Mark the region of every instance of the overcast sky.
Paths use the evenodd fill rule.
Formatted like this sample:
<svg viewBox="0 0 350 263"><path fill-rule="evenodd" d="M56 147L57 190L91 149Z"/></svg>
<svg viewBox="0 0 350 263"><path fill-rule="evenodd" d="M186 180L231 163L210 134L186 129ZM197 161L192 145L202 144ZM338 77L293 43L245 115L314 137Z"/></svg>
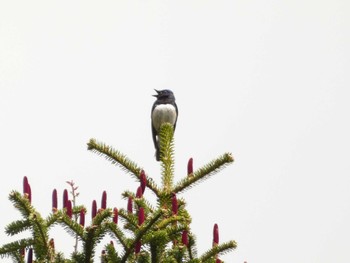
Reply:
<svg viewBox="0 0 350 263"><path fill-rule="evenodd" d="M193 219L192 229L198 240L198 253L202 253L211 247L213 224L219 224L220 241L237 240L238 249L221 257L227 262L312 263L350 263L350 161L349 89L350 79L350 2L346 0L263 1L253 0L151 1L1 1L0 7L0 135L2 140L0 150L0 209L0 245L10 241L3 231L4 227L20 216L8 200L8 193L14 189L22 191L22 176L28 176L33 192L32 203L45 217L51 211L51 192L55 187L61 195L69 179L77 183L80 193L78 203L86 205L89 210L93 199L100 203L102 191L108 192L108 206L127 207L120 194L125 190L136 191L138 184L119 168L86 149L86 143L92 137L111 145L127 155L144 169L155 181L160 182L160 165L155 161L150 122L150 112L154 99L154 89L172 89L177 99L179 115L175 137L176 181L186 175L187 160L193 156L195 169L225 152L232 152L235 162L213 177L183 194ZM58 227L52 233L56 238L56 249L70 254L74 241ZM153 200L150 191L145 196Z"/></svg>

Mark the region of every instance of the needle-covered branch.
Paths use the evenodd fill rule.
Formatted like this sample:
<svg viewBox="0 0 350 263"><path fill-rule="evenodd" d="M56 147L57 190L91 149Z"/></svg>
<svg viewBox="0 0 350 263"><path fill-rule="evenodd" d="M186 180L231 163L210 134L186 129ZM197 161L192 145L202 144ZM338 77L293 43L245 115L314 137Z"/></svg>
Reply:
<svg viewBox="0 0 350 263"><path fill-rule="evenodd" d="M33 245L35 241L31 238L26 238L28 239L22 239L3 245L0 249L0 255L2 258L8 256L9 256L10 253L18 253L20 250Z"/></svg>
<svg viewBox="0 0 350 263"><path fill-rule="evenodd" d="M233 157L231 153L226 153L213 160L199 169L189 176L188 176L177 183L173 190L173 192L178 193L182 192L188 189L202 181L214 175L231 163L234 161Z"/></svg>
<svg viewBox="0 0 350 263"><path fill-rule="evenodd" d="M174 132L173 127L170 123L166 123L161 125L159 133L160 149L160 157L162 169L162 177L163 191L170 194L173 186L174 170L174 143L173 139Z"/></svg>
<svg viewBox="0 0 350 263"><path fill-rule="evenodd" d="M144 225L136 231L136 235L135 238L131 244L125 252L125 253L122 258L121 263L126 262L126 261L130 255L134 248L138 241L139 242L140 241L144 234L148 232L159 218L161 217L162 213L162 211L160 210L153 215L153 217L146 221Z"/></svg>
<svg viewBox="0 0 350 263"><path fill-rule="evenodd" d="M237 247L237 243L234 241L229 241L213 247L202 255L200 258L200 262L205 262L210 259L214 257L219 254L224 254L229 252Z"/></svg>
<svg viewBox="0 0 350 263"><path fill-rule="evenodd" d="M132 175L138 180L140 180L140 176L141 174L142 168L138 166L135 162L131 161L127 156L107 145L101 142L98 142L94 139L90 139L90 140L87 145L88 145L88 150L89 150L98 154L105 157L105 158L113 164L117 164L118 165L125 171ZM150 180L147 185L147 187L157 194L159 190L155 184L152 180Z"/></svg>

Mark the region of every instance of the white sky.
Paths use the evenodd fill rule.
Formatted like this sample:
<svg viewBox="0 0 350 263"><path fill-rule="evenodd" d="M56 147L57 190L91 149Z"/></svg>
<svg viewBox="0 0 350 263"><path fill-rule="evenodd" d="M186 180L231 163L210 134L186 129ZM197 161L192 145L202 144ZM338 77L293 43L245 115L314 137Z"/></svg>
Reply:
<svg viewBox="0 0 350 263"><path fill-rule="evenodd" d="M0 6L0 122L1 126L0 173L2 180L0 187L0 230L20 216L6 197L13 188L22 191L22 176L28 176L33 192L33 203L45 217L51 210L51 192L56 187L60 195L68 186L65 181L74 179L81 193L78 202L90 207L94 198L99 204L103 189L108 192L108 206L126 207L126 201L120 199L123 190L136 190L138 184L120 169L98 156L86 150L86 144L91 137L107 143L126 154L141 166L158 182L160 168L155 160L150 124L150 113L155 89L169 88L175 92L180 113L176 133L176 180L186 175L187 160L193 156L195 169L225 152L232 152L236 162L220 173L183 194L193 218L192 229L198 240L198 252L202 253L211 246L213 224L219 223L220 241L237 240L239 249L221 257L227 262L311 263L350 262L350 161L349 91L350 53L350 2L345 0L311 1L204 0L200 1L117 1L1 1ZM66 234L58 227L53 234L57 235L56 248L67 253L72 251ZM0 231L1 245L11 240Z"/></svg>

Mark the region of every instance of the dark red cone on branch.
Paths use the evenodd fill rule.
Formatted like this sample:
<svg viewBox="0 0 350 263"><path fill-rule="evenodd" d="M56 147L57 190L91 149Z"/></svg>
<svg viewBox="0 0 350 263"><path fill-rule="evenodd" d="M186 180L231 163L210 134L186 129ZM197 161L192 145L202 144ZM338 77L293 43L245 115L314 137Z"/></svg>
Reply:
<svg viewBox="0 0 350 263"><path fill-rule="evenodd" d="M103 250L101 252L101 263L107 263L106 252L107 251Z"/></svg>
<svg viewBox="0 0 350 263"><path fill-rule="evenodd" d="M68 198L68 191L66 188L63 193L63 208L66 208L67 207L67 203L69 199Z"/></svg>
<svg viewBox="0 0 350 263"><path fill-rule="evenodd" d="M187 175L189 176L193 174L193 158L190 158L188 162L187 169Z"/></svg>
<svg viewBox="0 0 350 263"><path fill-rule="evenodd" d="M118 210L119 209L115 208L113 210L113 222L116 224L118 224Z"/></svg>
<svg viewBox="0 0 350 263"><path fill-rule="evenodd" d="M178 211L178 203L177 199L176 194L173 193L172 196L172 213L173 215L177 215Z"/></svg>
<svg viewBox="0 0 350 263"><path fill-rule="evenodd" d="M140 253L141 247L141 241L138 241L135 245L135 252L136 254Z"/></svg>
<svg viewBox="0 0 350 263"><path fill-rule="evenodd" d="M141 186L139 186L136 193L136 198L142 198L143 193L142 190Z"/></svg>
<svg viewBox="0 0 350 263"><path fill-rule="evenodd" d="M213 233L213 246L215 246L219 244L219 234L218 225L216 224L214 224Z"/></svg>
<svg viewBox="0 0 350 263"><path fill-rule="evenodd" d="M96 217L97 213L97 205L96 200L93 200L92 205L92 219Z"/></svg>
<svg viewBox="0 0 350 263"><path fill-rule="evenodd" d="M27 263L33 263L33 250L31 247L28 252Z"/></svg>
<svg viewBox="0 0 350 263"><path fill-rule="evenodd" d="M72 210L72 204L71 200L68 200L67 202L66 213L69 218L72 218L72 213L73 215Z"/></svg>
<svg viewBox="0 0 350 263"><path fill-rule="evenodd" d="M187 248L188 244L188 231L186 230L185 229L182 233L182 242Z"/></svg>
<svg viewBox="0 0 350 263"><path fill-rule="evenodd" d="M30 185L28 181L28 178L25 176L24 175L23 182L23 193L28 199L31 204L31 189Z"/></svg>
<svg viewBox="0 0 350 263"><path fill-rule="evenodd" d="M142 207L140 207L138 214L138 225L140 226L144 223L145 219L145 217L144 208Z"/></svg>
<svg viewBox="0 0 350 263"><path fill-rule="evenodd" d="M28 182L28 178L25 176L24 175L23 182L23 194L28 194L28 187L29 183Z"/></svg>
<svg viewBox="0 0 350 263"><path fill-rule="evenodd" d="M105 210L107 206L107 195L106 191L103 191L101 202L101 209Z"/></svg>
<svg viewBox="0 0 350 263"><path fill-rule="evenodd" d="M52 250L55 250L55 243L53 238L51 238L49 242L49 245Z"/></svg>
<svg viewBox="0 0 350 263"><path fill-rule="evenodd" d="M32 200L32 193L30 184L28 184L28 197L30 204Z"/></svg>
<svg viewBox="0 0 350 263"><path fill-rule="evenodd" d="M142 195L144 192L147 184L147 180L144 170L142 170L140 176L140 184L142 191Z"/></svg>
<svg viewBox="0 0 350 263"><path fill-rule="evenodd" d="M218 257L216 260L216 263L221 263L222 262Z"/></svg>
<svg viewBox="0 0 350 263"><path fill-rule="evenodd" d="M79 222L82 227L84 227L85 223L85 209L82 208L80 211L79 217L80 221Z"/></svg>
<svg viewBox="0 0 350 263"><path fill-rule="evenodd" d="M133 202L132 204L133 201L131 196L129 196L127 205L127 209L128 213L132 213L133 211Z"/></svg>
<svg viewBox="0 0 350 263"><path fill-rule="evenodd" d="M58 204L57 197L57 191L55 188L52 193L52 211L55 212L57 211Z"/></svg>

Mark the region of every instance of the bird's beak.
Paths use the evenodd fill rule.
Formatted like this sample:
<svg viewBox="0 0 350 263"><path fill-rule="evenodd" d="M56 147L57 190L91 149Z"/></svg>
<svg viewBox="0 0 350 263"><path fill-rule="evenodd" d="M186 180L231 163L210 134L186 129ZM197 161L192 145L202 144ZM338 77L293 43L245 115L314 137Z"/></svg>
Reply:
<svg viewBox="0 0 350 263"><path fill-rule="evenodd" d="M159 91L155 89L154 90L158 93L155 95L153 95L151 96L158 97L159 93Z"/></svg>

